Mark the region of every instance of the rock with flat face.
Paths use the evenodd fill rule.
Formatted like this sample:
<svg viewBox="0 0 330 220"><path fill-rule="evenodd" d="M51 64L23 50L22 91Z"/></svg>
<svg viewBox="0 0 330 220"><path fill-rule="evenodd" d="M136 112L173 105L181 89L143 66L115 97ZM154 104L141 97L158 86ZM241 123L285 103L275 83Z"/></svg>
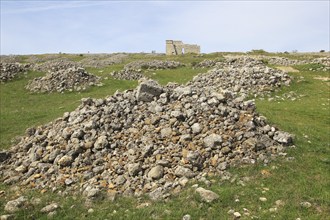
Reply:
<svg viewBox="0 0 330 220"><path fill-rule="evenodd" d="M151 80L147 80L147 81L142 82L137 89L137 100L140 101L151 102L154 98L155 97L159 97L160 94L163 93L163 88L155 81Z"/></svg>
<svg viewBox="0 0 330 220"><path fill-rule="evenodd" d="M196 191L200 196L202 200L208 203L212 202L218 199L219 199L219 195L213 192L214 191L207 190L201 187L198 187L196 190Z"/></svg>
<svg viewBox="0 0 330 220"><path fill-rule="evenodd" d="M28 200L24 197L22 196L14 200L12 200L6 203L5 207L4 208L5 211L9 213L14 213L20 210L24 205L27 201Z"/></svg>
<svg viewBox="0 0 330 220"><path fill-rule="evenodd" d="M220 135L216 134L212 134L208 136L203 139L205 147L214 148L218 146L222 143L222 139Z"/></svg>
<svg viewBox="0 0 330 220"><path fill-rule="evenodd" d="M149 178L154 179L158 179L162 177L164 173L164 169L163 166L159 165L158 165L154 167L149 171L148 176Z"/></svg>

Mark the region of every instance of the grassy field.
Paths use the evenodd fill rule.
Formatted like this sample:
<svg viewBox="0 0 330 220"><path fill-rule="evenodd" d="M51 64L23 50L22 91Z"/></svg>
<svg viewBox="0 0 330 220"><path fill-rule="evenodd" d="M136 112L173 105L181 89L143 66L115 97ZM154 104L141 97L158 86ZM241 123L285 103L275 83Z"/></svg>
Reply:
<svg viewBox="0 0 330 220"><path fill-rule="evenodd" d="M5 191L0 196L0 213L2 213L6 201L23 194L32 199L37 197L41 199L41 204L29 206L17 213L17 219L48 219L45 214L40 213L40 209L51 202L57 202L62 205L53 219L181 219L186 214L190 214L193 219L234 219L233 214L228 214L229 210L237 211L242 215L241 219L329 219L330 207L330 100L329 81L321 81L319 77L330 77L330 73L309 71L309 66L304 65L294 67L301 71L289 73L296 79L292 85L272 94L273 100L256 98L257 109L272 124L295 135L295 148L287 150L287 157L280 157L268 166L260 164L237 168L232 168L228 171L238 178L228 181L221 180L221 177L207 177L214 183L209 187L205 187L219 194L220 199L210 204L202 202L190 185L182 193L171 197L168 201L152 202L146 198L140 199L122 197L112 201L106 199L95 203L90 207L85 207L83 198L78 195L65 197L49 192L43 193L34 190L30 190L22 192L12 187L0 184L0 190ZM1 150L9 147L11 139L17 135L21 135L27 127L48 122L68 111L72 110L78 106L82 97L104 97L111 94L118 89L122 90L135 87L138 82L114 80L110 78L103 80L104 87L94 87L84 92L78 93L74 92L61 94L29 94L24 90L24 86L28 80L43 73L31 72L27 76L5 84L0 84L0 118ZM147 73L151 77L165 84L170 81L185 83L202 70L192 70L189 66L173 71L164 70ZM94 73L104 77L110 72L121 68L123 64L102 69L89 69ZM186 56L174 58L187 64L200 61L206 58ZM294 101L280 98L291 91L302 97ZM309 202L312 206L308 208L302 206L301 202ZM132 60L141 59L143 55L136 55ZM220 54L211 54L208 58L214 58ZM265 197L268 201L260 201L259 197ZM202 186L204 183L196 183Z"/></svg>

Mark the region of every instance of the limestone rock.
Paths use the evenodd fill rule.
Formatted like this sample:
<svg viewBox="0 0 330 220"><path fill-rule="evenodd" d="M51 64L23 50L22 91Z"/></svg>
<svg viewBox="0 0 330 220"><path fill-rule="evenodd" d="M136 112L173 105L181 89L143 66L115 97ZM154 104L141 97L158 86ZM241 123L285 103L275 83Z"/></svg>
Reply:
<svg viewBox="0 0 330 220"><path fill-rule="evenodd" d="M159 187L157 188L151 192L149 194L150 199L154 201L160 200L163 196L163 191L161 187Z"/></svg>
<svg viewBox="0 0 330 220"><path fill-rule="evenodd" d="M138 174L141 170L141 165L139 163L136 163L132 164L128 164L128 169L129 175L134 176L138 175Z"/></svg>
<svg viewBox="0 0 330 220"><path fill-rule="evenodd" d="M191 220L191 215L187 214L183 216L182 220Z"/></svg>
<svg viewBox="0 0 330 220"><path fill-rule="evenodd" d="M58 209L59 207L60 206L56 203L52 203L44 207L40 210L40 212L45 213L49 213L54 211Z"/></svg>
<svg viewBox="0 0 330 220"><path fill-rule="evenodd" d="M222 143L222 139L220 135L214 134L212 134L204 138L203 142L204 142L205 147L214 148L218 146Z"/></svg>
<svg viewBox="0 0 330 220"><path fill-rule="evenodd" d="M11 215L2 215L0 216L0 220L14 220L15 218L15 216L10 214Z"/></svg>
<svg viewBox="0 0 330 220"><path fill-rule="evenodd" d="M276 141L282 144L288 145L292 143L292 135L288 134L290 133L280 131L276 131L278 132L275 132L274 137L273 137L275 141Z"/></svg>
<svg viewBox="0 0 330 220"><path fill-rule="evenodd" d="M159 96L163 91L162 87L155 81L151 80L149 80L141 83L137 89L137 93L136 97L138 101L143 101L148 102L152 101L154 97L159 97Z"/></svg>
<svg viewBox="0 0 330 220"><path fill-rule="evenodd" d="M218 199L219 199L219 195L209 190L207 190L201 187L198 187L196 190L196 191L200 196L202 200L208 203L212 202Z"/></svg>
<svg viewBox="0 0 330 220"><path fill-rule="evenodd" d="M164 173L164 169L163 166L158 165L154 167L148 172L148 177L154 179L158 179L162 177Z"/></svg>
<svg viewBox="0 0 330 220"><path fill-rule="evenodd" d="M71 165L72 161L72 157L67 155L64 155L66 156L61 157L58 162L59 165L62 166L67 166Z"/></svg>
<svg viewBox="0 0 330 220"><path fill-rule="evenodd" d="M193 178L193 177L197 175L194 172L188 168L180 166L178 166L175 170L175 172L174 172L176 176L181 177Z"/></svg>
<svg viewBox="0 0 330 220"><path fill-rule="evenodd" d="M191 127L193 134L197 134L201 132L202 131L202 127L201 126L199 123L194 123Z"/></svg>
<svg viewBox="0 0 330 220"><path fill-rule="evenodd" d="M5 207L4 208L5 211L9 213L14 213L20 210L20 208L22 208L27 201L27 199L23 196L20 197L14 200L12 200L6 203Z"/></svg>

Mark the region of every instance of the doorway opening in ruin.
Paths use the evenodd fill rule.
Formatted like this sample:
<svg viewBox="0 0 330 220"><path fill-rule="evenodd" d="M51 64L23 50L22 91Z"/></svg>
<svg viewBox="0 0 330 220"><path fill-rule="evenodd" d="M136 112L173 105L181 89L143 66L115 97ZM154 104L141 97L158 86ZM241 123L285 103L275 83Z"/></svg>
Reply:
<svg viewBox="0 0 330 220"><path fill-rule="evenodd" d="M185 52L183 47L181 53L184 54Z"/></svg>

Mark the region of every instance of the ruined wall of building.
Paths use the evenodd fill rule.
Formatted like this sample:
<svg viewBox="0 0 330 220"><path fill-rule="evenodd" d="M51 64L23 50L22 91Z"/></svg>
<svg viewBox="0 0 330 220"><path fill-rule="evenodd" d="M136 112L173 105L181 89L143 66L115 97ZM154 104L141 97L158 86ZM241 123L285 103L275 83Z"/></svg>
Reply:
<svg viewBox="0 0 330 220"><path fill-rule="evenodd" d="M200 52L200 47L199 45L185 44L184 45L184 53L194 53L199 54Z"/></svg>
<svg viewBox="0 0 330 220"><path fill-rule="evenodd" d="M194 53L199 54L200 52L200 46L198 45L188 44L184 44L182 41L166 40L166 55L177 55L187 53Z"/></svg>

